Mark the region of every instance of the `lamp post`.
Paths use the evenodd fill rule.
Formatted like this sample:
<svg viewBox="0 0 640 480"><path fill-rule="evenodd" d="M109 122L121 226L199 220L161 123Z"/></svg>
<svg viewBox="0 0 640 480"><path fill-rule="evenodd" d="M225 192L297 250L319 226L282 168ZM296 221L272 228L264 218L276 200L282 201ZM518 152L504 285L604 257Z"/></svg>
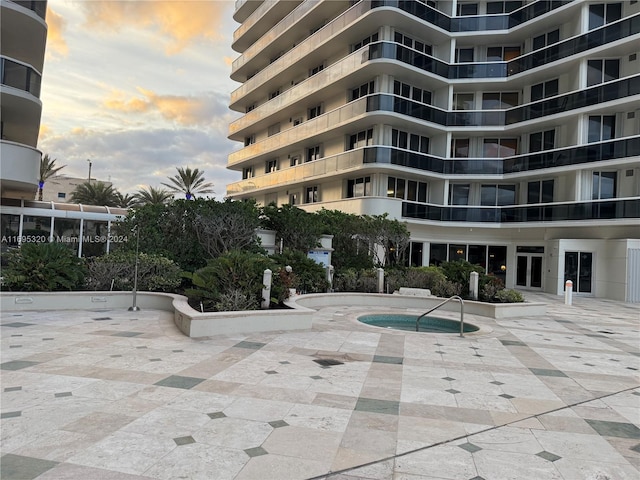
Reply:
<svg viewBox="0 0 640 480"><path fill-rule="evenodd" d="M136 237L135 265L134 268L134 282L133 291L132 306L128 308L128 311L138 311L141 309L137 305L137 288L138 272L139 254L138 256L139 250L139 225L135 225Z"/></svg>
<svg viewBox="0 0 640 480"><path fill-rule="evenodd" d="M88 180L89 184L91 180L91 175L92 161L89 159L86 160L89 162L89 167Z"/></svg>

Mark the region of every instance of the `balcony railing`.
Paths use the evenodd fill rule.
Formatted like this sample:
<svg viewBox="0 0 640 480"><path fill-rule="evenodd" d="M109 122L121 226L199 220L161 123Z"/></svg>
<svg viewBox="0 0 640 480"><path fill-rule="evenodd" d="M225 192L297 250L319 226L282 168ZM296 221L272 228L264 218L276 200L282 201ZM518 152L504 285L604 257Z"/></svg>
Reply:
<svg viewBox="0 0 640 480"><path fill-rule="evenodd" d="M503 110L461 111L463 110L447 111L402 97L389 94L374 94L367 97L367 111L390 111L413 117L425 121L445 126L505 126L598 104L640 94L640 74L574 92Z"/></svg>
<svg viewBox="0 0 640 480"><path fill-rule="evenodd" d="M442 77L450 79L504 78L566 58L640 33L640 14L606 25L597 29L518 57L507 62L463 63L448 63L418 51L393 42L378 42L371 44L369 52L370 60L381 58L394 59Z"/></svg>
<svg viewBox="0 0 640 480"><path fill-rule="evenodd" d="M403 202L402 209L402 217L444 222L513 223L595 220L634 219L640 218L640 198L629 198L627 199L613 199L566 203L541 204L522 206L494 207L464 206L447 206L429 205L407 202Z"/></svg>
<svg viewBox="0 0 640 480"><path fill-rule="evenodd" d="M515 27L558 8L574 0L540 0L525 6L507 14L499 15L451 17L423 3L411 0L372 0L372 8L387 7L395 7L449 32L464 32L498 30L503 30Z"/></svg>
<svg viewBox="0 0 640 480"><path fill-rule="evenodd" d="M444 158L401 149L393 147L383 146L365 147L363 163L367 164L372 163L395 165L448 175L502 175L541 169L575 165L610 160L621 159L640 156L640 135L621 139L521 155L503 158Z"/></svg>
<svg viewBox="0 0 640 480"><path fill-rule="evenodd" d="M41 81L41 75L33 68L24 64L5 58L0 58L0 74L1 84L7 86L19 89L27 92L38 98L40 97Z"/></svg>
<svg viewBox="0 0 640 480"><path fill-rule="evenodd" d="M30 10L37 14L41 19L45 20L46 18L47 0L9 0L14 3Z"/></svg>

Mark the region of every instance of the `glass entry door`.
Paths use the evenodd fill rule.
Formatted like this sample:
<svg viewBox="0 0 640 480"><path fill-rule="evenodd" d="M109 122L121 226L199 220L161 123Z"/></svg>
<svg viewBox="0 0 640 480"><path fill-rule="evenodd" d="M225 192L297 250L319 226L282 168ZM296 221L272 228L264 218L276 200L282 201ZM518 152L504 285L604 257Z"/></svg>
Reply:
<svg viewBox="0 0 640 480"><path fill-rule="evenodd" d="M516 273L516 285L523 288L540 289L542 288L542 265L543 255L537 254L517 254Z"/></svg>
<svg viewBox="0 0 640 480"><path fill-rule="evenodd" d="M592 252L565 252L565 271L564 280L571 280L573 283L573 291L577 293L592 293L592 272L593 256Z"/></svg>

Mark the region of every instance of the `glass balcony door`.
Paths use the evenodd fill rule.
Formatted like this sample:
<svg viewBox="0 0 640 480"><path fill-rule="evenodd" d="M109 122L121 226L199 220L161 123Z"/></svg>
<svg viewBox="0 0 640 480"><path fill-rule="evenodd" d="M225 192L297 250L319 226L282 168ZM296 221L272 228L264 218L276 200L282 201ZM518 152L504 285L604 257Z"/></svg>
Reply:
<svg viewBox="0 0 640 480"><path fill-rule="evenodd" d="M519 287L531 289L542 289L543 255L539 254L521 254L523 253L517 255L516 270L516 285Z"/></svg>
<svg viewBox="0 0 640 480"><path fill-rule="evenodd" d="M565 252L565 272L564 279L573 281L573 291L577 293L592 293L592 278L593 254L590 252Z"/></svg>

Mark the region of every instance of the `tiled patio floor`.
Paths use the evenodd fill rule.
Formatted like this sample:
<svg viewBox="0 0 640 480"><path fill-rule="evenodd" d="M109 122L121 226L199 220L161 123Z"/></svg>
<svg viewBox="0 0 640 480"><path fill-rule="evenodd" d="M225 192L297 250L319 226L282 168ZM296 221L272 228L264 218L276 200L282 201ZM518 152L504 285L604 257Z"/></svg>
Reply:
<svg viewBox="0 0 640 480"><path fill-rule="evenodd" d="M526 298L550 303L547 316L496 321L467 314L466 320L491 329L483 335L430 334L389 330L358 324L356 316L374 311L366 307L329 307L316 313L313 330L189 339L176 330L169 313L154 311L107 311L3 312L1 324L1 479L47 479L118 480L151 479L263 480L328 479L419 480L423 479L484 480L518 479L611 480L640 479L640 306L579 297L566 307L560 297L537 294Z"/></svg>

